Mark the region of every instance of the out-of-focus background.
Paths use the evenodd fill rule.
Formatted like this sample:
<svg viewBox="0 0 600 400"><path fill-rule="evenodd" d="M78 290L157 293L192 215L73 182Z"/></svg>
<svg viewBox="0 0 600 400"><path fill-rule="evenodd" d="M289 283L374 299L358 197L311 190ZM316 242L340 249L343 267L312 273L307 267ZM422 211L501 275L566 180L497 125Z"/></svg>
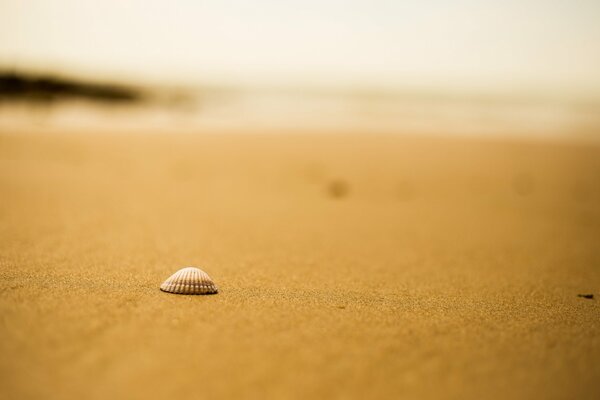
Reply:
<svg viewBox="0 0 600 400"><path fill-rule="evenodd" d="M600 4L592 0L571 1L513 0L499 2L470 0L413 2L383 1L225 1L126 1L5 1L0 4L0 127L15 129L35 127L68 129L97 128L107 129L186 130L314 130L486 135L491 134L596 139L600 120Z"/></svg>

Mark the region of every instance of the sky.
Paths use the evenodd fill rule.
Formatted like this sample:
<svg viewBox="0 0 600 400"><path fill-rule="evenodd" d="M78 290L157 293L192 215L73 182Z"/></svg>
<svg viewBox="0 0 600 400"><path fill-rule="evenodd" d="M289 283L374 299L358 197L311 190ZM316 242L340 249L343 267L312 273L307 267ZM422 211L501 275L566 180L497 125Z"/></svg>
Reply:
<svg viewBox="0 0 600 400"><path fill-rule="evenodd" d="M357 1L311 0L292 1L280 0L182 0L178 1L118 0L0 0L0 67L94 74L178 83L252 83L348 85L370 85L386 87L473 88L495 90L505 88L537 88L600 93L600 0L502 0L424 0L418 1L384 0Z"/></svg>

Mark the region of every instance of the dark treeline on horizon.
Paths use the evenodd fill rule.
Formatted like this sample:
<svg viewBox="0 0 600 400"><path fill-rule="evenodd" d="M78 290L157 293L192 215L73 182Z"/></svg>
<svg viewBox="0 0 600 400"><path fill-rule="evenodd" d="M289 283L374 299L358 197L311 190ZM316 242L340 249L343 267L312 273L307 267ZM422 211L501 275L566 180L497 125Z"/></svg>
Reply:
<svg viewBox="0 0 600 400"><path fill-rule="evenodd" d="M36 102L50 102L69 99L83 99L108 103L124 103L141 101L144 97L139 89L115 84L90 82L49 75L39 75L10 71L0 71L0 101L18 100Z"/></svg>

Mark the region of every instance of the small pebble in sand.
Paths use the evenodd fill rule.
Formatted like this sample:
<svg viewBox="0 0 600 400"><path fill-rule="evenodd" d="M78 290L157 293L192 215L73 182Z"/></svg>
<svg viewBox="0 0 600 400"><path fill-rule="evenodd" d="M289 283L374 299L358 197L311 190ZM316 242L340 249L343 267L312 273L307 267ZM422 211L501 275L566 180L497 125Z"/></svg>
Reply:
<svg viewBox="0 0 600 400"><path fill-rule="evenodd" d="M345 181L341 180L332 180L328 185L328 192L331 197L336 198L342 198L348 195L349 190L349 186L348 185Z"/></svg>
<svg viewBox="0 0 600 400"><path fill-rule="evenodd" d="M166 292L177 294L197 295L204 294L214 294L218 293L218 288L206 272L194 267L186 267L176 272L161 284L160 289Z"/></svg>
<svg viewBox="0 0 600 400"><path fill-rule="evenodd" d="M576 296L588 299L594 299L594 295L592 294L579 294Z"/></svg>

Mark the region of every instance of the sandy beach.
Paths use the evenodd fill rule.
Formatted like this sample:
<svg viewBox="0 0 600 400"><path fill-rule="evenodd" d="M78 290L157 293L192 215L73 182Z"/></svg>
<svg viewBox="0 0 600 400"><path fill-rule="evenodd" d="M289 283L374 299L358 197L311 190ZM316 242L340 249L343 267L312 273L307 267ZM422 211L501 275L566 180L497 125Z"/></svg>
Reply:
<svg viewBox="0 0 600 400"><path fill-rule="evenodd" d="M319 399L599 399L600 394L600 146L564 142L355 134L267 134L19 133L2 132L0 144L0 399L151 399L156 398ZM199 266L215 280L221 293L211 296L181 296L160 292L161 281L183 266ZM595 294L592 300L578 294Z"/></svg>

